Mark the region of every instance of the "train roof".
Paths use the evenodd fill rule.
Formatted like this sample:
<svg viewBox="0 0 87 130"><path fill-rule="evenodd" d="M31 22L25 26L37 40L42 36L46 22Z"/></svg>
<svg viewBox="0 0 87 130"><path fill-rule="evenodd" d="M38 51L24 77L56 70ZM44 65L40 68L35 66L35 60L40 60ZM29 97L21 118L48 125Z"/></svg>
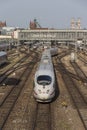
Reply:
<svg viewBox="0 0 87 130"><path fill-rule="evenodd" d="M6 52L2 51L0 51L0 57L7 54Z"/></svg>
<svg viewBox="0 0 87 130"><path fill-rule="evenodd" d="M51 76L53 72L53 66L51 62L47 63L40 63L40 64L36 73L38 74L36 75L50 75Z"/></svg>
<svg viewBox="0 0 87 130"><path fill-rule="evenodd" d="M36 76L44 75L48 75L52 77L53 75L54 77L54 75L53 71L47 70L39 70L36 72Z"/></svg>
<svg viewBox="0 0 87 130"><path fill-rule="evenodd" d="M42 63L44 62L40 63L39 70L51 70L53 67L52 63L48 61L49 62Z"/></svg>
<svg viewBox="0 0 87 130"><path fill-rule="evenodd" d="M54 74L53 66L51 56L50 50L48 49L46 49L42 54L41 61L37 70L36 73L37 76L42 75L46 75L53 76Z"/></svg>
<svg viewBox="0 0 87 130"><path fill-rule="evenodd" d="M41 60L49 58L47 59L51 59L51 54L49 50L45 50L42 54L42 56Z"/></svg>

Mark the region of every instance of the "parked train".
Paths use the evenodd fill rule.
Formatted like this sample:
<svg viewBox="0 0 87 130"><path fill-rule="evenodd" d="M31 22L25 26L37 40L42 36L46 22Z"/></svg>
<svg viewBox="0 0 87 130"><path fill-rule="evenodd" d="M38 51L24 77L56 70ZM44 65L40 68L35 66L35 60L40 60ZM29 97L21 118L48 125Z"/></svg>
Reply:
<svg viewBox="0 0 87 130"><path fill-rule="evenodd" d="M56 47L54 48L50 48L51 57L52 56L54 56L58 54L58 48Z"/></svg>
<svg viewBox="0 0 87 130"><path fill-rule="evenodd" d="M5 63L7 62L7 53L3 51L0 51L0 66Z"/></svg>
<svg viewBox="0 0 87 130"><path fill-rule="evenodd" d="M36 101L43 102L49 102L54 98L55 94L55 76L52 62L50 49L47 49L43 52L39 66L35 74L34 81L34 96L36 99Z"/></svg>
<svg viewBox="0 0 87 130"><path fill-rule="evenodd" d="M0 51L4 51L9 50L9 44L7 44L3 43L5 44L0 44Z"/></svg>

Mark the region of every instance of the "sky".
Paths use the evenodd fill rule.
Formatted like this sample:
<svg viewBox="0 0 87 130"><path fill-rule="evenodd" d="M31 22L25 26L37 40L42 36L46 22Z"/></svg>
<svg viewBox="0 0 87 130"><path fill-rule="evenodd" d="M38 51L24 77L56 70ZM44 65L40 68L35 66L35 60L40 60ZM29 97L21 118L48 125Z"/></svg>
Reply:
<svg viewBox="0 0 87 130"><path fill-rule="evenodd" d="M7 25L7 26L18 27L28 28L29 26L30 21L34 21L32 20L37 19L38 23L43 27L53 28L60 29L66 28L70 28L70 23L72 18L74 18L76 22L80 17L81 21L82 28L87 28L87 0L0 0L0 21L6 21Z"/></svg>

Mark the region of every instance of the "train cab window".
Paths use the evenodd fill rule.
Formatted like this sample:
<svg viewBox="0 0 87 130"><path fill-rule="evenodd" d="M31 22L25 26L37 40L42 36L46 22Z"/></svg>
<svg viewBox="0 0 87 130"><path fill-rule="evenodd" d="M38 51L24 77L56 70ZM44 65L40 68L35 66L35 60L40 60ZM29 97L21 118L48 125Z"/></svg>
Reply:
<svg viewBox="0 0 87 130"><path fill-rule="evenodd" d="M50 84L52 80L50 76L44 75L40 76L37 78L37 83L41 85L49 85Z"/></svg>

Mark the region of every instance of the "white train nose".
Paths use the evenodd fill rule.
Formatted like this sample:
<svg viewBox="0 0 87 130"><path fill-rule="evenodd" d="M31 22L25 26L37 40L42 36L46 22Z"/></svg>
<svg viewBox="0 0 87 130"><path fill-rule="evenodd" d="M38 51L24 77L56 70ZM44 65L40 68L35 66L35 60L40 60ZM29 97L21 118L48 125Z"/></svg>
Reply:
<svg viewBox="0 0 87 130"><path fill-rule="evenodd" d="M54 86L55 82L55 77L53 65L51 55L52 57L52 53L53 55L55 51L56 54L57 50L57 49L49 49L45 50L42 54L41 60L38 68L35 74L34 83L34 98L35 96L36 100L39 100L43 102L48 102L49 100L53 100L52 99L55 95L55 84Z"/></svg>

